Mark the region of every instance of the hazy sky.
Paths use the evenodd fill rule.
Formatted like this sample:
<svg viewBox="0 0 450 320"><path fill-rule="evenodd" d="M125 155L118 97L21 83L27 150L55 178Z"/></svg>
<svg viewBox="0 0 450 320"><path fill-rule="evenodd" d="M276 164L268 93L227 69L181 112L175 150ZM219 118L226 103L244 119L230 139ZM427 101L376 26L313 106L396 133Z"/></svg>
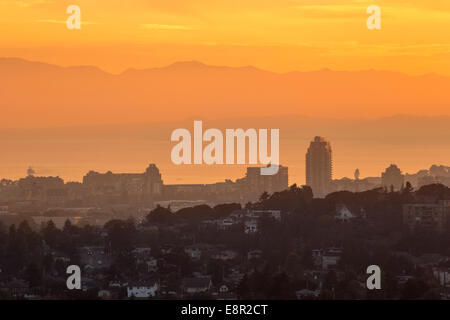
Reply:
<svg viewBox="0 0 450 320"><path fill-rule="evenodd" d="M120 72L129 67L141 68L166 65L179 60L199 60L208 64L234 66L251 65L273 71L309 70L327 68L340 70L377 69L397 71L413 74L433 72L450 75L450 1L444 0L248 0L130 0L126 1L112 0L0 0L0 56L12 56L65 65L91 64L112 72ZM382 30L371 31L366 28L366 8L374 3L382 8ZM71 4L80 5L82 16L82 30L69 32L65 24L67 18L66 9Z"/></svg>

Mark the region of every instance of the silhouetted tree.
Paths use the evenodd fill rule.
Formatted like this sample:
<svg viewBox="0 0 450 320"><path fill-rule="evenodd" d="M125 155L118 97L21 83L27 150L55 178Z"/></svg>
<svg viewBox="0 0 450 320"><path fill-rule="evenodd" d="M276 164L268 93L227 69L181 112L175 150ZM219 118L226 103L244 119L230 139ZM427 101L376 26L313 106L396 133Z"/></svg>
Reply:
<svg viewBox="0 0 450 320"><path fill-rule="evenodd" d="M177 219L177 217L172 213L170 209L157 205L157 207L150 212L146 217L146 223L148 224L157 223L161 223L165 224L174 223Z"/></svg>
<svg viewBox="0 0 450 320"><path fill-rule="evenodd" d="M136 230L135 226L132 221L128 220L127 221L119 220L111 220L105 224L104 229L107 233L107 242L109 246L113 252L128 251L132 249L134 241L136 234Z"/></svg>

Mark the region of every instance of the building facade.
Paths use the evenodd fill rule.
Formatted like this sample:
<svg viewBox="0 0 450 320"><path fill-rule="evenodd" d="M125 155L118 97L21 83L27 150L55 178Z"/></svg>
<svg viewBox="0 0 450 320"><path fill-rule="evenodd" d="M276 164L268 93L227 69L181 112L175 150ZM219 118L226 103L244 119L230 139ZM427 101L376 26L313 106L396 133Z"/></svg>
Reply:
<svg viewBox="0 0 450 320"><path fill-rule="evenodd" d="M403 222L411 232L415 232L442 233L449 229L450 204L450 200L442 200L435 204L407 204L403 205Z"/></svg>
<svg viewBox="0 0 450 320"><path fill-rule="evenodd" d="M393 189L393 191L397 191L402 189L404 184L404 176L399 168L394 164L393 164L386 169L384 173L383 171L381 178L382 180L382 186L388 189L389 190Z"/></svg>
<svg viewBox="0 0 450 320"><path fill-rule="evenodd" d="M323 137L316 136L310 145L306 154L306 184L312 188L314 196L317 198L321 198L330 192L332 177L332 151L331 144Z"/></svg>
<svg viewBox="0 0 450 320"><path fill-rule="evenodd" d="M120 203L149 204L153 204L157 201L180 200L201 200L213 203L234 202L239 202L244 203L257 200L265 192L270 194L288 189L288 168L281 166L276 174L272 175L261 175L260 171L261 167L251 167L247 168L246 176L233 182L229 180L212 184L164 184L159 170L154 164L150 164L144 173L113 173L109 171L105 173L100 173L91 171L83 177L83 184L88 190L89 194L102 201L109 204Z"/></svg>
<svg viewBox="0 0 450 320"><path fill-rule="evenodd" d="M155 164L150 164L144 173L113 173L110 171L104 174L92 171L83 177L83 185L87 186L90 194L101 198L108 202L113 203L117 201L122 202L151 203L162 195L163 183L159 170Z"/></svg>

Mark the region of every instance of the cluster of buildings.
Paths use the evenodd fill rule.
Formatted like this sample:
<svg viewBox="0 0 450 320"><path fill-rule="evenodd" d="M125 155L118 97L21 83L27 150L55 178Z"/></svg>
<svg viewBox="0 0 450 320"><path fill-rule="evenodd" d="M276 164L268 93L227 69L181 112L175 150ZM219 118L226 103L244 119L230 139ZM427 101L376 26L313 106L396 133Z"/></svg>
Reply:
<svg viewBox="0 0 450 320"><path fill-rule="evenodd" d="M398 191L405 187L405 185L408 181L414 187L418 188L429 184L438 183L450 186L450 167L433 165L429 170L422 170L414 174L403 174L401 170L394 164L390 165L379 177L369 177L361 180L359 169L355 170L354 179L345 178L337 179L332 178L333 169L332 152L331 143L324 138L317 136L310 144L306 154L306 184L312 188L315 197L322 198L330 193L338 191L344 191L360 192L380 187L384 188L388 191Z"/></svg>
<svg viewBox="0 0 450 320"><path fill-rule="evenodd" d="M157 203L182 201L190 203L201 201L206 201L211 204L231 202L244 203L257 200L263 192L273 193L289 188L288 167L280 166L278 173L274 175L260 175L260 167L248 167L245 177L233 181L229 180L212 184L165 184L158 168L155 164L150 164L143 173L114 173L110 171L103 173L91 171L84 176L82 183L71 182L65 183L60 177L37 177L31 174L17 181L8 181L4 180L0 186L0 204L5 203L19 211L23 208L29 207L34 209L47 208L88 207L92 206L96 207L128 205L151 208Z"/></svg>
<svg viewBox="0 0 450 320"><path fill-rule="evenodd" d="M331 143L324 138L325 137L316 136L310 144L305 157L306 159L306 184L312 188L314 197L319 198L324 198L327 194L338 191L346 191L359 192L372 189L379 187L383 182L388 183L389 182L379 178L366 178L361 180L359 177L360 175L359 169L355 170L355 179L344 178L338 180L333 178L333 169L332 150Z"/></svg>
<svg viewBox="0 0 450 320"><path fill-rule="evenodd" d="M150 164L143 173L114 173L110 171L103 173L91 171L84 176L82 182L65 182L59 177L36 177L33 170L28 169L28 176L17 181L0 180L0 218L9 217L19 213L39 213L40 217L33 217L38 226L46 217L46 213L50 211L55 223L62 225L67 218L76 223L82 221L93 224L101 223L109 218L140 217L157 205L171 207L172 211L201 204L213 205L232 202L244 204L258 200L264 192L272 193L288 189L289 185L288 168L281 165L276 175L261 175L261 167L248 167L245 176L234 181L228 180L211 184L165 184L161 172L155 164ZM361 192L381 187L388 191L399 191L409 182L414 188L433 183L440 183L450 185L450 167L433 165L430 169L420 171L415 174L405 174L393 163L378 177L371 177L360 179L360 171L356 169L354 178L333 179L333 163L331 143L324 138L317 136L311 141L305 157L306 163L306 184L312 188L314 197L321 198L332 192L343 191ZM422 204L416 203L407 206L404 210L408 215L404 214L404 219L413 231L419 223L425 225L425 221L438 221L436 230L441 231L447 224L447 209L442 209L442 205L431 203ZM246 219L249 231L256 229L251 219ZM433 219L426 218L432 215Z"/></svg>
<svg viewBox="0 0 450 320"><path fill-rule="evenodd" d="M435 233L440 234L450 229L450 200L441 200L436 203L416 203L403 205L403 218L404 224L408 227L410 231L417 233L418 232Z"/></svg>
<svg viewBox="0 0 450 320"><path fill-rule="evenodd" d="M151 204L157 201L182 200L206 200L213 203L236 202L242 203L256 200L264 192L272 193L287 189L289 185L288 178L288 168L280 166L278 173L274 175L260 175L260 167L248 167L245 177L238 179L234 182L230 180L212 184L164 184L158 168L152 163L143 174L116 174L109 172L104 174L91 171L83 178L83 184L89 189L89 193L96 196L96 198L107 198L110 202L126 193L129 200L135 203Z"/></svg>
<svg viewBox="0 0 450 320"><path fill-rule="evenodd" d="M158 201L173 201L178 200L197 201L201 200L216 203L235 202L244 203L257 200L263 192L272 193L287 189L289 185L288 168L280 166L278 173L274 175L260 175L260 167L248 167L245 176L235 181L228 180L211 184L165 184L158 168L155 164L150 164L143 173L114 173L110 171L103 173L91 171L84 176L82 183L72 182L65 183L60 177L36 177L33 170L28 170L28 177L16 181L4 180L0 181L0 204L7 202L14 201L18 206L32 203L35 208L39 205L45 205L49 207L73 207L91 205L101 206L105 205L130 204L151 207ZM414 174L403 174L397 166L392 164L378 177L368 177L360 180L360 171L356 169L354 179L345 178L339 179L333 179L333 163L331 143L324 138L317 136L311 141L305 157L306 171L306 185L311 187L316 198L322 198L332 192L345 190L355 192L365 191L379 187L383 187L388 190L401 190L408 181L415 188L428 184L439 183L450 186L450 168L443 166L433 166L428 170L422 170Z"/></svg>
<svg viewBox="0 0 450 320"><path fill-rule="evenodd" d="M244 232L247 234L256 234L259 229L258 227L262 218L267 218L274 219L274 221L281 221L282 215L280 210L238 210L235 211L227 217L222 219L210 220L206 220L202 222L203 225L208 226L213 226L220 230L227 230L233 227L233 226L242 225L244 226Z"/></svg>
<svg viewBox="0 0 450 320"><path fill-rule="evenodd" d="M433 165L429 170L422 170L415 174L403 174L401 170L394 164L391 165L382 173L380 178L367 178L363 180L359 179L360 172L356 168L354 180L346 178L339 180L332 180L332 150L330 142L322 137L315 137L311 143L306 154L306 182L313 190L315 197L324 197L330 192L346 190L348 191L359 192L376 188L381 187L388 191L398 191L403 189L408 181L413 186L417 188L428 184L439 183L446 185L450 185L450 167ZM402 216L404 225L412 232L428 232L440 234L450 229L450 200L445 200L425 199L421 201L417 200L413 203L403 205L403 209ZM343 208L335 218L339 220L346 221L353 218L352 214L347 208Z"/></svg>

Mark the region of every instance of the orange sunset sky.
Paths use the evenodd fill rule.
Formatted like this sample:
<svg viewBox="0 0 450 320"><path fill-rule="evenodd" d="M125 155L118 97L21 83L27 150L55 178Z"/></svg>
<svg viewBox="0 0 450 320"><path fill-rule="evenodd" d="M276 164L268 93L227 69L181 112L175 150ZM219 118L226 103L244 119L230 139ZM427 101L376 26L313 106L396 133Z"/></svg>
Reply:
<svg viewBox="0 0 450 320"><path fill-rule="evenodd" d="M315 70L325 68L336 70L352 70L371 69L397 71L412 74L436 73L450 75L450 2L446 0L212 0L70 0L0 0L0 56L18 57L66 66L73 65L95 65L108 72L119 73L130 67L143 68L167 65L176 61L196 60L213 65L240 66L250 65L267 70L278 72ZM69 31L64 24L67 18L66 9L69 4L79 4L82 14L82 31ZM366 28L366 8L374 3L382 8L382 31L371 31Z"/></svg>

